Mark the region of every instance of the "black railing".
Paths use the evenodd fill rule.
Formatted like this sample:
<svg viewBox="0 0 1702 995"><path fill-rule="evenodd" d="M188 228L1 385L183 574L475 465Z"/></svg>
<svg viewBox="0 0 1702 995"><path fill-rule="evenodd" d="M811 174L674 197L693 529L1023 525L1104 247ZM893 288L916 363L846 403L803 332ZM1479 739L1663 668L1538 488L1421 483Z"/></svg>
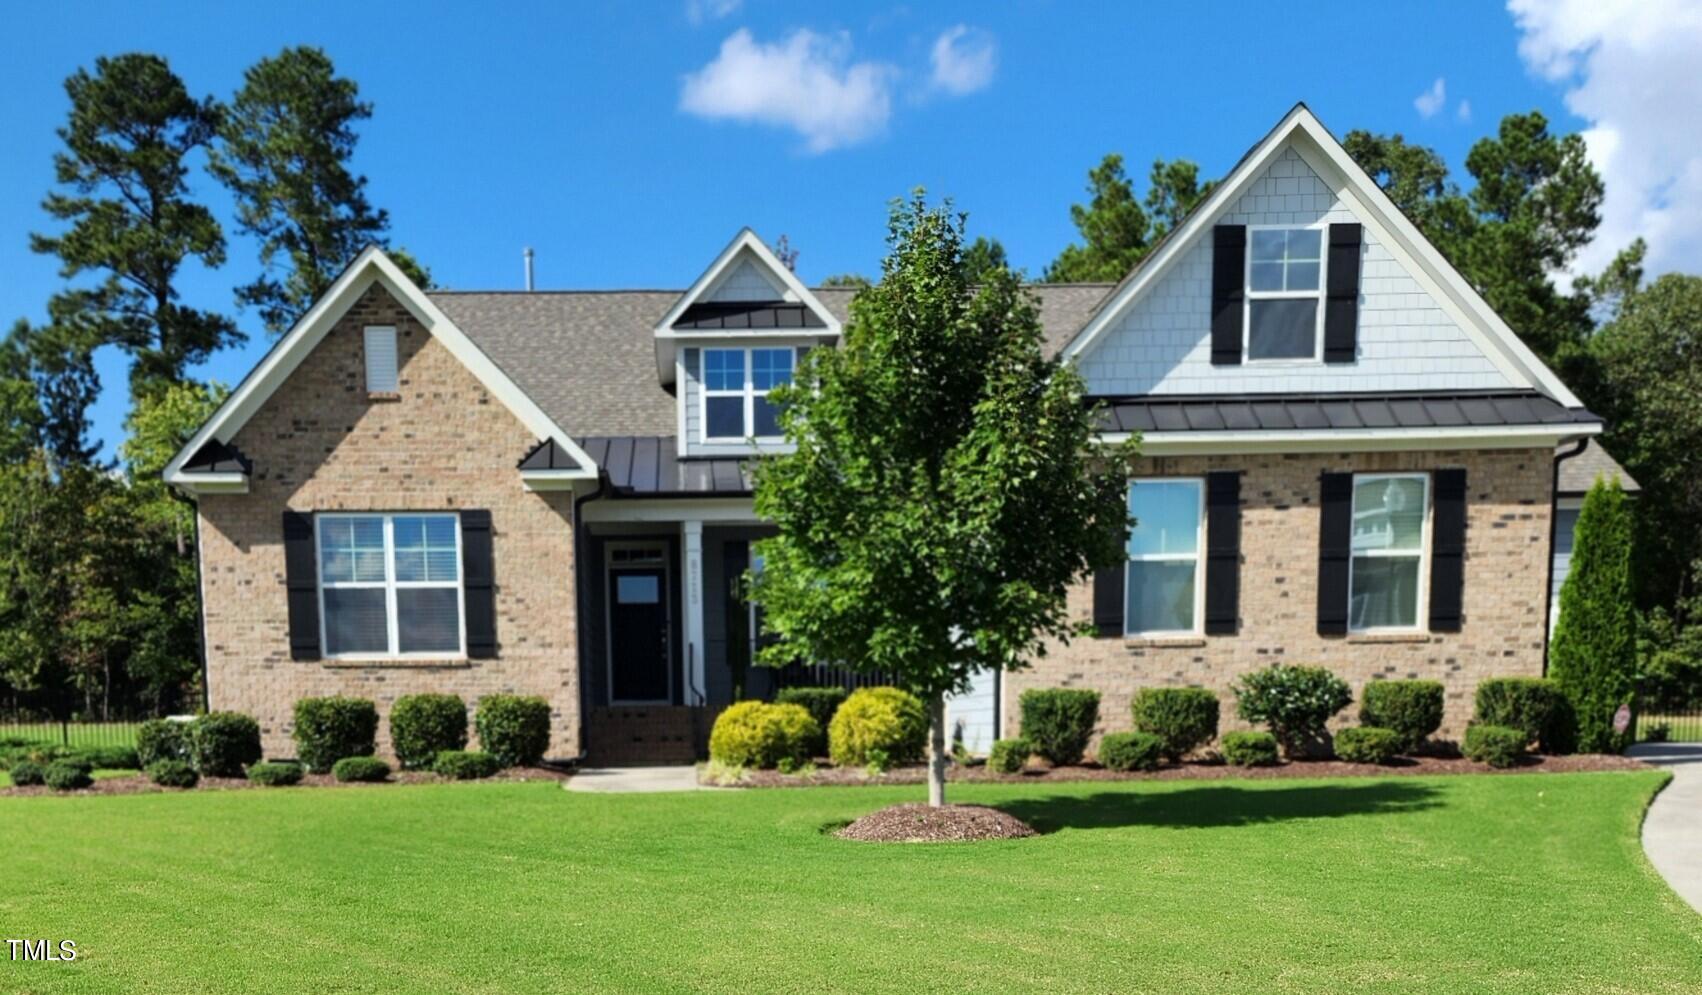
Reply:
<svg viewBox="0 0 1702 995"><path fill-rule="evenodd" d="M60 720L28 715L0 715L0 745L24 746L29 745L83 747L127 747L135 745L136 731L145 719L130 721Z"/></svg>
<svg viewBox="0 0 1702 995"><path fill-rule="evenodd" d="M1702 703L1686 706L1670 706L1648 705L1643 713L1637 716L1633 740L1640 742L1702 742Z"/></svg>
<svg viewBox="0 0 1702 995"><path fill-rule="evenodd" d="M849 691L867 687L890 685L894 683L892 676L884 673L859 672L842 666L827 664L809 664L797 663L776 670L776 686L781 688L806 686L841 687Z"/></svg>

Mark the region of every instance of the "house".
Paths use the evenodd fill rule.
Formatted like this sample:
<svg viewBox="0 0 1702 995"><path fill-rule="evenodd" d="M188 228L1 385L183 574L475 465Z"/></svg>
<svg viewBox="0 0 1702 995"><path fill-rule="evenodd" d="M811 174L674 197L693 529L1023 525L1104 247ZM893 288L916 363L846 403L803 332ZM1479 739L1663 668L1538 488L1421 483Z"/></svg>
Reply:
<svg viewBox="0 0 1702 995"><path fill-rule="evenodd" d="M1584 497L1598 479L1617 480L1628 497L1634 499L1641 494L1641 486L1594 438L1587 438L1557 451L1548 627L1551 638L1560 613L1560 591L1570 571L1574 534Z"/></svg>
<svg viewBox="0 0 1702 995"><path fill-rule="evenodd" d="M422 292L377 249L364 251L174 458L166 478L197 501L209 703L257 716L270 753L289 753L292 702L304 696L345 692L388 703L411 691L542 694L553 704L553 755L609 763L691 759L718 707L787 682L838 678L824 668L762 669L748 665L761 620L740 597L738 577L759 566L750 543L771 531L752 511L750 460L783 447L765 391L790 377L803 350L833 346L847 323L850 290L807 287L746 229L684 291ZM1433 677L1447 686L1446 735L1461 733L1480 679L1543 673L1556 450L1600 432L1601 422L1512 333L1301 105L1258 143L1189 218L1119 285L1036 285L1048 348L1077 365L1101 407L1103 439L1141 434L1143 455L1131 478L1129 560L1074 589L1070 609L1097 629L1019 672L988 676L951 711L972 747L1016 726L1016 697L1027 687L1070 685L1101 689L1105 729L1126 727L1130 693L1146 685L1202 685L1225 693L1239 673L1277 661L1323 663L1358 687L1377 678Z"/></svg>

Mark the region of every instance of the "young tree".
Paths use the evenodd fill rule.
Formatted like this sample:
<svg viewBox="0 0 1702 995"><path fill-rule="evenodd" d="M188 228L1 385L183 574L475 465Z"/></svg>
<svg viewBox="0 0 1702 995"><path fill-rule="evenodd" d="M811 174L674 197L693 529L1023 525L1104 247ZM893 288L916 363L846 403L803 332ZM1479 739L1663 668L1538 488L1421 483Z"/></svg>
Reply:
<svg viewBox="0 0 1702 995"><path fill-rule="evenodd" d="M1618 752L1628 743L1627 735L1614 732L1613 717L1620 705L1633 702L1636 674L1637 616L1633 601L1631 559L1634 540L1630 508L1616 478L1612 483L1598 479L1585 499L1577 522L1571 568L1560 594L1560 615L1551 645L1549 671L1573 705L1576 714L1579 748L1586 752Z"/></svg>
<svg viewBox="0 0 1702 995"><path fill-rule="evenodd" d="M765 566L753 583L774 640L761 659L775 665L802 658L837 662L860 671L891 673L927 702L930 719L929 803L943 805L946 758L944 699L986 668L1014 669L1080 630L1066 615L1066 589L1091 568L1121 561L1128 522L1124 493L1128 447L1093 458L1094 424L1076 372L1044 356L1036 301L1007 269L991 270L973 289L964 277L962 217L928 205L921 193L893 207L881 280L855 297L842 347L808 352L795 384L777 392L784 429L796 451L762 459L757 468L755 510L778 525L779 535L760 543Z"/></svg>

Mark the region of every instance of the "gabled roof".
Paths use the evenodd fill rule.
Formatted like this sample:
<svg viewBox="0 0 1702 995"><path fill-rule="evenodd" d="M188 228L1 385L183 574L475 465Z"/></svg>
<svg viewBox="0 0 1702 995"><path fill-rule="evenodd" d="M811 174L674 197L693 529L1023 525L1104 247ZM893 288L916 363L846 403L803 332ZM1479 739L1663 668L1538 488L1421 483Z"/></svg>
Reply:
<svg viewBox="0 0 1702 995"><path fill-rule="evenodd" d="M381 249L369 245L345 269L335 282L269 351L171 461L163 474L167 483L191 491L244 491L248 473L210 468L199 459L213 443L225 448L237 434L367 289L379 283L403 306L538 438L552 440L579 463L578 477L595 479L596 466L561 427L409 279ZM572 362L572 357L555 357L556 362Z"/></svg>
<svg viewBox="0 0 1702 995"><path fill-rule="evenodd" d="M1281 151L1291 147L1319 176L1339 190L1341 198L1378 241L1385 245L1511 382L1541 391L1570 409L1583 407L1578 398L1545 366L1363 170L1303 102L1295 106L1233 169L1172 233L1160 243L1104 300L1064 350L1065 358L1083 357L1190 248L1209 233L1212 227Z"/></svg>
<svg viewBox="0 0 1702 995"><path fill-rule="evenodd" d="M1599 476L1608 479L1618 478L1626 494L1640 494L1641 486L1606 450L1596 439L1589 439L1584 449L1573 456L1566 455L1572 447L1563 447L1556 482L1556 495L1566 497L1579 497L1587 493Z"/></svg>

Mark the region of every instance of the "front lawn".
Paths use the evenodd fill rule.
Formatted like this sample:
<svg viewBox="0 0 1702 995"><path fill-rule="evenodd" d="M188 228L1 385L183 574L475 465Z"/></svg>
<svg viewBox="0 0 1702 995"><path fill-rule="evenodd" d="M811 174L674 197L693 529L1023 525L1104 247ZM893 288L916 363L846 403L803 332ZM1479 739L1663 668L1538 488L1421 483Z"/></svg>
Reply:
<svg viewBox="0 0 1702 995"><path fill-rule="evenodd" d="M1693 992L1702 990L1702 918L1684 907L1645 863L1636 838L1643 807L1665 775L1655 772L1424 778L956 786L953 800L999 804L1048 833L1036 839L964 845L897 846L843 842L821 831L882 805L919 797L918 788L825 788L660 795L580 795L545 782L0 799L0 839L7 841L0 929L6 936L75 940L75 964L0 962L0 990L11 992L227 992L886 991Z"/></svg>

